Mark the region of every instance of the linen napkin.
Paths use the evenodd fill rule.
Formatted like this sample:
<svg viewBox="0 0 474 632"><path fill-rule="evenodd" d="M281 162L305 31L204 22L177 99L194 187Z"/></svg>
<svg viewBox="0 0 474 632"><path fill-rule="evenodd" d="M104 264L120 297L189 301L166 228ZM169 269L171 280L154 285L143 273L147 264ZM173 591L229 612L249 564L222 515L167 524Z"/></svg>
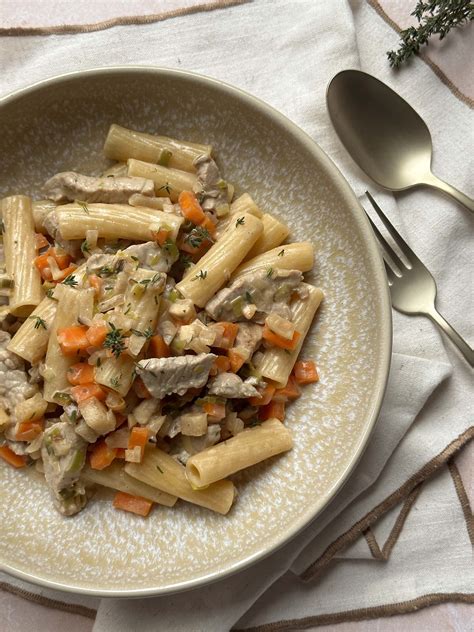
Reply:
<svg viewBox="0 0 474 632"><path fill-rule="evenodd" d="M412 64L409 71L394 76L387 68L383 50L397 44L397 34L364 1L323 3L301 0L294 2L260 0L208 14L198 13L140 27L119 27L109 31L48 38L28 37L1 41L2 68L6 71L0 79L1 94L52 74L100 65L127 64L150 64L185 68L207 74L247 89L279 109L307 131L335 161L360 197L367 187L434 274L440 286L440 309L467 338L472 340L470 277L473 268L468 255L468 235L473 221L455 204L427 190L399 195L397 200L373 186L346 155L330 125L325 106L325 87L333 75L344 68L359 67L385 80L421 112L433 134L435 150L434 167L441 176L469 193L469 124L470 111L419 59ZM419 482L437 469L468 440L472 423L469 419L469 369L427 320L394 314L394 352L388 390L381 415L364 457L340 494L314 523L278 552L244 572L198 590L157 599L135 600L101 600L94 631L123 630L227 630L237 623L246 628L288 618L294 619L392 603L431 592L431 578L437 563L432 549L424 551L425 572L405 568L407 590L401 591L400 573L368 560L369 548L363 561L358 538L382 515L394 509ZM450 569L445 592L469 593L470 572L461 573L461 565ZM95 609L97 601L27 587L50 598ZM338 556L342 561L345 548L348 561L336 564L346 579L332 576L327 565ZM427 496L426 524L436 524L438 517ZM369 592L348 589L352 578L360 585L370 584L376 588ZM420 544L415 535L424 529L417 524L407 551L415 552ZM462 515L453 510L449 515L459 533L462 529ZM385 590L376 590L379 580L374 579L374 564L384 577ZM166 41L168 46L152 49L151 41ZM433 494L449 494L448 483ZM354 558L364 562L354 575ZM461 561L464 549L456 550Z"/></svg>

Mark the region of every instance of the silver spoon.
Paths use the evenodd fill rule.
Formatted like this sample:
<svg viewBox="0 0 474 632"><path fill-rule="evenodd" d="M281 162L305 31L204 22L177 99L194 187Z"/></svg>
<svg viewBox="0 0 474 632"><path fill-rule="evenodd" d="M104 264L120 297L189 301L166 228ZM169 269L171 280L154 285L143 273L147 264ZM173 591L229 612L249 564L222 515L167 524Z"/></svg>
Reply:
<svg viewBox="0 0 474 632"><path fill-rule="evenodd" d="M410 105L388 86L369 74L356 70L345 70L336 74L329 84L326 97L328 110L334 127L340 139L351 156L363 171L378 184L390 190L399 191L420 185L427 185L438 189L450 195L472 212L474 212L474 200L434 175L431 171L432 143L430 133L424 121Z"/></svg>

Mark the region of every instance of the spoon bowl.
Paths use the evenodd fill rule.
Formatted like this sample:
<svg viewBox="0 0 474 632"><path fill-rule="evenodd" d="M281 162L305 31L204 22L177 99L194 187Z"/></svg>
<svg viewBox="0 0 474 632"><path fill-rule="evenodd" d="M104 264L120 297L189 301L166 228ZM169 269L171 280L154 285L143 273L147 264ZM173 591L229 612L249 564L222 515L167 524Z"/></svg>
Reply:
<svg viewBox="0 0 474 632"><path fill-rule="evenodd" d="M474 213L474 201L464 194L431 173L432 143L430 132L424 121L410 105L388 86L369 74L356 70L346 70L337 74L330 83L327 90L327 105L332 123L341 141L353 159L366 174L379 185L393 191L401 191L416 186L423 185L435 187L450 195Z"/></svg>

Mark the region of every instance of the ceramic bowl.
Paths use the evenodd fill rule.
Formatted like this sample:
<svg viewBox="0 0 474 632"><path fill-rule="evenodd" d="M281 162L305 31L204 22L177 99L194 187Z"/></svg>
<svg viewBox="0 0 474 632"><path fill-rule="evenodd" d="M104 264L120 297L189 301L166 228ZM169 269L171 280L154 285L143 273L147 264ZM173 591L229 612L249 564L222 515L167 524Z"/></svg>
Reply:
<svg viewBox="0 0 474 632"><path fill-rule="evenodd" d="M321 381L304 389L303 396L290 406L286 423L294 437L294 450L233 476L239 497L227 517L180 501L175 508L156 507L147 520L113 509L109 499L99 495L77 516L65 519L54 510L45 482L31 471L18 471L0 463L0 560L2 569L20 578L53 588L87 594L125 597L162 594L198 586L240 570L276 550L316 518L346 480L365 448L380 408L388 374L391 343L390 304L383 265L369 225L355 195L333 163L310 137L274 109L252 96L226 84L187 72L145 67L122 67L86 71L60 76L23 89L0 100L0 196L18 193L41 197L41 184L55 172L71 170L95 174L106 165L101 150L109 125L114 122L127 127L214 145L224 176L242 191L248 191L262 208L284 219L292 228L291 240L312 240L316 254L315 272L306 278L323 288L326 297L304 346L301 357L317 360Z"/></svg>

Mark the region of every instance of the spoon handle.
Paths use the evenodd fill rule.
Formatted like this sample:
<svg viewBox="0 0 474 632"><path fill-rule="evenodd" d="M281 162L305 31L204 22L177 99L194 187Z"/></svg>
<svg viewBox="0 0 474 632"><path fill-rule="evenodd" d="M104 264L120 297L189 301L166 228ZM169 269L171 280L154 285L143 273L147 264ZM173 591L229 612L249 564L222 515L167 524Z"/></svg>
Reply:
<svg viewBox="0 0 474 632"><path fill-rule="evenodd" d="M431 172L424 182L424 184L430 185L444 192L449 195L455 199L462 205L470 211L474 213L474 200L463 193L454 187L447 183L442 180L433 174Z"/></svg>
<svg viewBox="0 0 474 632"><path fill-rule="evenodd" d="M431 311L427 312L427 316L440 327L443 331L457 347L472 368L474 365L474 350L469 345L435 308L434 306Z"/></svg>

